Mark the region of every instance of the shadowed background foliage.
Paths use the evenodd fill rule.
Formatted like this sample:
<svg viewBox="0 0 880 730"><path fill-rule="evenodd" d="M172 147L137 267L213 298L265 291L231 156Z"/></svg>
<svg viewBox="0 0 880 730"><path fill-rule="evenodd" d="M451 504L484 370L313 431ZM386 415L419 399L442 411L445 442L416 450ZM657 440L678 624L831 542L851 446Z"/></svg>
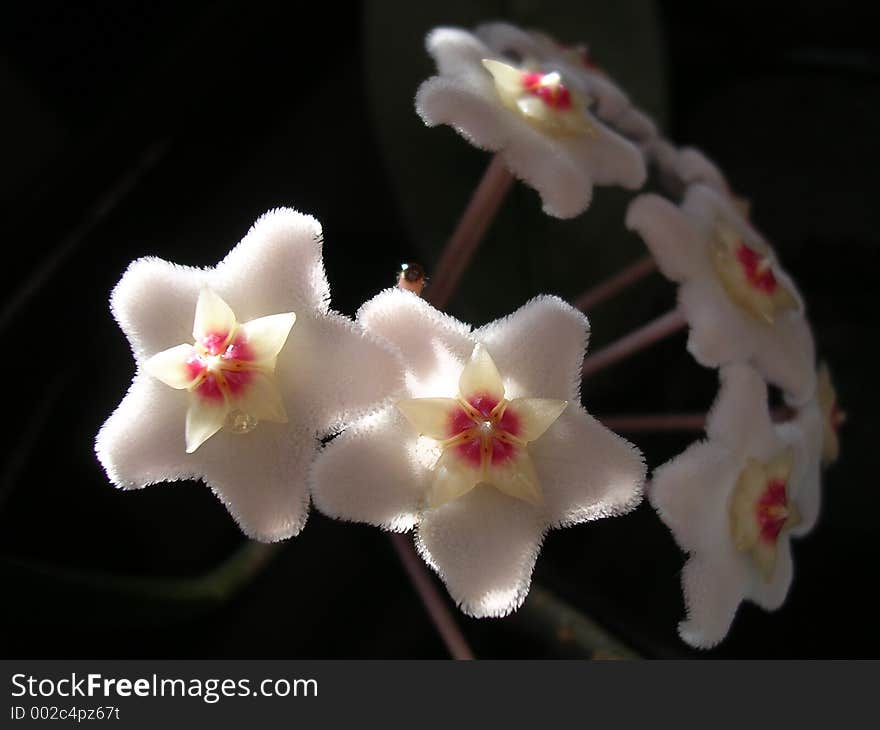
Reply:
<svg viewBox="0 0 880 730"><path fill-rule="evenodd" d="M800 3L548 2L341 3L121 2L9 4L0 33L3 265L0 269L0 329L4 338L5 439L0 471L0 655L11 657L441 657L446 655L384 536L373 528L335 523L313 512L306 529L233 596L162 580L149 597L130 590L131 578L185 578L202 574L234 552L242 540L223 507L201 483L182 483L123 494L109 486L92 453L93 434L124 393L132 373L131 353L107 309L107 294L131 259L151 254L194 266L215 264L267 208L287 204L316 216L324 224L326 262L336 308L347 313L391 282L400 260L417 259L430 267L489 158L446 129L427 130L411 108L415 87L433 70L421 41L431 26L501 18L546 29L565 41L588 40L595 55L676 142L700 146L725 169L736 191L752 199L754 221L772 240L805 294L821 354L831 362L848 421L841 460L827 476L823 519L812 536L795 544L796 576L788 603L773 615L745 605L726 643L707 656L814 657L877 656L880 643L872 585L878 559L876 473L870 470L878 398L874 373L878 208L873 200L878 154L880 64L873 35L879 14L866 5L814 0ZM549 534L535 579L649 656L690 656L674 632L682 610L678 579L683 557L650 508L645 504L629 516ZM517 185L449 310L477 325L506 313L541 291L571 298L644 252L638 240L622 229L628 193L599 189L590 212L573 222L543 217L533 190ZM715 375L690 361L680 335L585 383L585 404L594 413L703 409L714 397ZM565 637L537 636L518 619L479 621L461 619L479 657L573 656ZM657 277L591 313L595 348L664 311L674 302L674 289ZM689 436L634 436L653 467L684 448Z"/></svg>

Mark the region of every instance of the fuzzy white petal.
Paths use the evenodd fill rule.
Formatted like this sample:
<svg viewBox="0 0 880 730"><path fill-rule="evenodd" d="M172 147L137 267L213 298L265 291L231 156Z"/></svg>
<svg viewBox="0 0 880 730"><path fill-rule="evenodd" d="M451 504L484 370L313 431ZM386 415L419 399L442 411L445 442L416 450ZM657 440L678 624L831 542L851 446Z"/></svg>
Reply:
<svg viewBox="0 0 880 730"><path fill-rule="evenodd" d="M416 94L416 105L418 113L429 126L448 124L475 146L494 152L501 152L506 165L515 176L525 181L539 192L545 212L558 218L569 218L580 214L588 206L592 196L592 184L589 171L577 164L563 145L543 134L502 106L491 86L467 84L459 79L435 77L424 82Z"/></svg>
<svg viewBox="0 0 880 730"><path fill-rule="evenodd" d="M729 299L718 280L710 277L701 277L688 280L679 288L679 304L690 326L688 349L698 362L708 367L716 367L739 361L750 361L766 379L784 390L789 401L794 404L802 403L813 394L816 384L814 357L815 347L811 331L802 314L797 312L782 312L772 326L756 319Z"/></svg>
<svg viewBox="0 0 880 730"><path fill-rule="evenodd" d="M702 255L701 249L704 245L679 208L667 199L655 194L643 194L634 199L628 209L625 222L626 226L640 235L652 254L661 272L668 278L680 282L701 270L694 267L695 260Z"/></svg>
<svg viewBox="0 0 880 730"><path fill-rule="evenodd" d="M320 452L311 475L312 493L316 508L334 518L372 524L393 531L405 531L415 526L425 499L429 472L418 456L419 441L411 426L394 407L388 407L358 421L339 435Z"/></svg>
<svg viewBox="0 0 880 730"><path fill-rule="evenodd" d="M475 331L473 336L487 347L504 378L507 397L543 397L580 402L581 369L589 335L589 323L585 315L557 297L544 295L533 299L508 316L493 322Z"/></svg>
<svg viewBox="0 0 880 730"><path fill-rule="evenodd" d="M581 165L562 144L555 144L535 130L522 128L517 132L522 136L515 143L506 144L502 153L505 163L514 175L534 188L541 197L543 211L547 214L562 219L572 218L586 210L592 200L593 170L589 169L588 154L584 154L585 159ZM624 163L624 172L629 172Z"/></svg>
<svg viewBox="0 0 880 730"><path fill-rule="evenodd" d="M384 341L368 333L344 316L331 312L314 318L299 317L292 330L275 366L275 376L286 402L312 424L315 431L322 434L334 431L341 425L385 404L392 398L401 395L403 372L396 354Z"/></svg>
<svg viewBox="0 0 880 730"><path fill-rule="evenodd" d="M226 505L245 533L257 540L274 541L295 535L305 522L308 501L305 479L305 471L317 446L316 438L300 424L261 424L251 433L240 435L221 431L206 441L192 454L185 453L184 426L189 401L188 394L173 390L144 373L138 373L124 400L103 426L96 440L96 453L112 482L121 488L138 488L159 482L195 478L203 478Z"/></svg>
<svg viewBox="0 0 880 730"><path fill-rule="evenodd" d="M490 22L477 25L473 32L493 53L513 61L531 59L538 61L544 60L547 52L547 46L529 33L509 23L501 22Z"/></svg>
<svg viewBox="0 0 880 730"><path fill-rule="evenodd" d="M708 649L716 645L727 635L737 610L748 588L749 576L744 562L733 555L722 561L705 559L695 555L689 559L683 570L682 582L685 599L687 618L679 624L679 634L684 641L695 648Z"/></svg>
<svg viewBox="0 0 880 730"><path fill-rule="evenodd" d="M110 299L111 311L129 341L136 358L143 358L192 340L193 319L199 292L207 282L207 274L204 270L181 266L153 257L145 257L132 262L114 288Z"/></svg>
<svg viewBox="0 0 880 730"><path fill-rule="evenodd" d="M358 323L371 335L387 340L403 354L410 391L408 397L456 397L458 379L464 364L470 357L475 343L470 334L470 328L456 319L442 313L414 294L400 289L387 289L362 305L357 316ZM436 387L443 387L442 393Z"/></svg>
<svg viewBox="0 0 880 730"><path fill-rule="evenodd" d="M493 52L476 36L462 29L450 27L439 27L434 29L427 35L425 43L426 48L435 61L439 72L444 75L453 76L459 76L472 73L482 59L494 56Z"/></svg>
<svg viewBox="0 0 880 730"><path fill-rule="evenodd" d="M739 475L739 462L731 457L731 452L719 444L711 442L698 442L691 445L681 454L655 469L648 490L648 498L683 550L689 552L711 548L718 541L730 540L726 520L726 500ZM716 518L720 512L723 520Z"/></svg>
<svg viewBox="0 0 880 730"><path fill-rule="evenodd" d="M626 137L633 140L643 143L658 136L658 129L656 123L646 114L640 110L634 107L630 107L614 120L613 127Z"/></svg>
<svg viewBox="0 0 880 730"><path fill-rule="evenodd" d="M791 480L797 487L797 491L792 496L798 510L800 522L792 527L791 534L796 537L804 536L813 530L820 514L822 499L822 469L823 417L817 400L813 399L799 410L795 419L776 427L781 437L795 449L795 474Z"/></svg>
<svg viewBox="0 0 880 730"><path fill-rule="evenodd" d="M264 422L248 434L233 434L224 430L204 443L193 456L197 470L227 508L245 534L256 540L271 542L286 539L299 533L306 521L309 501L307 485L307 472L318 445L310 424L297 419L291 413L291 422L284 424Z"/></svg>
<svg viewBox="0 0 880 730"><path fill-rule="evenodd" d="M529 444L528 449L538 474L548 521L552 527L568 526L604 517L623 514L635 508L641 501L646 468L642 455L634 446L602 425L586 413L578 403L570 403L568 407L540 439Z"/></svg>
<svg viewBox="0 0 880 730"><path fill-rule="evenodd" d="M685 184L702 183L724 194L729 194L730 188L724 175L716 164L710 160L698 149L691 147L686 147L679 150L676 167L678 175Z"/></svg>
<svg viewBox="0 0 880 730"><path fill-rule="evenodd" d="M145 372L136 373L128 392L114 412L103 425L96 439L96 454L112 483L119 488L132 489L163 481L174 481L194 477L197 473L190 457L185 453L184 426L189 401L186 393L174 390Z"/></svg>
<svg viewBox="0 0 880 730"><path fill-rule="evenodd" d="M721 386L718 396L707 417L706 432L710 439L724 444L734 452L758 451L762 445L776 441L768 409L767 386L760 374L746 364L736 363L722 368L719 374Z"/></svg>
<svg viewBox="0 0 880 730"><path fill-rule="evenodd" d="M300 317L326 313L329 308L329 287L323 267L321 226L314 218L288 208L281 208L268 212L260 217L237 246L218 264L211 277L212 287L231 307L239 322L246 322L267 315L294 312Z"/></svg>
<svg viewBox="0 0 880 730"><path fill-rule="evenodd" d="M474 617L505 616L520 606L528 592L532 573L545 528L539 512L527 502L508 496L489 486L480 485L463 496L426 513L418 529L417 544L420 553L445 582L452 597L465 613Z"/></svg>
<svg viewBox="0 0 880 730"><path fill-rule="evenodd" d="M567 149L572 158L586 171L594 184L603 186L618 185L631 190L637 190L643 186L648 177L643 154L635 144L600 123L595 123L595 136L591 136L560 140L560 145Z"/></svg>

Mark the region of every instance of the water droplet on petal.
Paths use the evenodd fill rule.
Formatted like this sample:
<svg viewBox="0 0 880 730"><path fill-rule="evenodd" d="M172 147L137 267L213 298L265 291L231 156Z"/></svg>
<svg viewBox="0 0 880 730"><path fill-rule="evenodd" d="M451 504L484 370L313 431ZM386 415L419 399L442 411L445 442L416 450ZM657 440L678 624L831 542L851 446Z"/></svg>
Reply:
<svg viewBox="0 0 880 730"><path fill-rule="evenodd" d="M248 433L257 427L258 422L256 418L249 414L239 410L232 410L227 417L227 426L232 433L241 434Z"/></svg>

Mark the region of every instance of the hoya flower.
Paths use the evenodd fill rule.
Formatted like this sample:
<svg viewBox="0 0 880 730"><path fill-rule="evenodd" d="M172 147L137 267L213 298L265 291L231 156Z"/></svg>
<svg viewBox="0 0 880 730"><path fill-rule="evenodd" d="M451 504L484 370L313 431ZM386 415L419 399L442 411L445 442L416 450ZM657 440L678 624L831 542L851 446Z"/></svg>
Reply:
<svg viewBox="0 0 880 730"><path fill-rule="evenodd" d="M158 482L200 477L212 488L248 536L268 542L298 534L306 519L309 499L306 476L319 444L317 437L378 406L396 382L397 363L390 349L329 308L329 291L321 254L321 228L315 219L286 208L263 215L241 242L216 267L203 269L180 266L152 257L133 262L111 295L111 309L133 349L137 369L127 395L99 432L95 450L111 481L120 488L137 488Z"/></svg>
<svg viewBox="0 0 880 730"><path fill-rule="evenodd" d="M773 425L767 405L767 387L761 376L749 365L735 364L721 369L721 392L706 422L707 440L695 444L655 471L648 492L650 501L683 550L690 554L681 578L688 617L678 627L683 640L697 648L710 648L725 638L740 603L747 599L769 611L779 608L785 600L793 575L790 538L798 532L804 512L812 510L811 465L803 430L792 423Z"/></svg>
<svg viewBox="0 0 880 730"><path fill-rule="evenodd" d="M436 61L440 74L424 82L416 94L416 109L427 125L449 124L476 146L500 153L509 170L538 190L546 213L561 218L573 217L585 210L591 199L593 185L619 185L632 189L640 188L646 177L645 162L639 149L595 118L589 110L590 99L576 89L557 70L545 73L514 65L496 55L475 36L463 30L441 27L428 35L427 48Z"/></svg>
<svg viewBox="0 0 880 730"><path fill-rule="evenodd" d="M561 300L548 296L536 298L511 315L476 330L440 312L409 292L389 289L363 305L357 320L372 334L387 338L400 350L405 368L405 385L390 406L355 423L327 445L316 462L312 480L313 498L318 509L332 517L367 523L398 532L414 529L418 552L441 577L464 612L475 617L504 616L520 606L528 592L535 561L546 530L627 512L639 504L645 468L639 451L588 415L579 401L580 373L588 332L586 317Z"/></svg>
<svg viewBox="0 0 880 730"><path fill-rule="evenodd" d="M543 70L547 72L557 71L570 82L573 87L586 96L596 101L596 115L604 121L612 123L632 107L626 94L602 69L590 53L587 45L565 46L548 34L534 30L525 30L506 22L489 22L476 27L475 34L495 54L516 64Z"/></svg>
<svg viewBox="0 0 880 730"><path fill-rule="evenodd" d="M811 397L815 388L814 345L801 298L789 276L782 270L771 247L745 220L730 200L705 185L689 186L680 208L658 195L643 195L634 200L628 211L626 224L643 238L664 275L679 283L679 305L690 327L688 350L704 366L719 366L734 362L750 362L772 383L782 388L793 405L801 404Z"/></svg>

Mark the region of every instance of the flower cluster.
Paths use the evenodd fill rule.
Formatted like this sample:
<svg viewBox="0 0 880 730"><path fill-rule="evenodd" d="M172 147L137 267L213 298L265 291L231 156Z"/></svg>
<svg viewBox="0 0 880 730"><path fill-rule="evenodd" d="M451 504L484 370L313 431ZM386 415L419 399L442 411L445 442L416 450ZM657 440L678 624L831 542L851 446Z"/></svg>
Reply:
<svg viewBox="0 0 880 730"><path fill-rule="evenodd" d="M537 296L508 317L474 328L439 311L419 296L425 283L424 270L404 267L400 285L365 302L353 320L331 310L318 221L287 208L265 214L217 266L199 270L148 257L132 263L111 295L111 309L132 347L136 367L130 390L97 435L96 452L112 483L123 489L160 482L201 477L212 489L249 537L268 542L293 537L304 527L310 502L328 516L414 534L416 548L464 612L475 617L504 616L520 607L528 592L535 562L546 531L628 512L640 503L647 469L639 450L586 413L579 389L590 324L583 314L554 296ZM449 124L476 146L496 152L511 171L539 191L546 213L566 219L586 210L595 184L640 189L652 164L671 197L645 192L631 202L625 224L643 239L663 275L678 284L678 307L690 330L687 349L701 365L719 370L721 386L706 425L706 438L655 470L648 496L688 557L682 579L687 611L680 634L691 645L709 648L724 638L743 599L772 611L783 603L792 579L791 539L811 531L819 514L821 471L839 456L838 430L844 419L826 366L816 369L814 343L801 294L718 167L698 150L673 146L582 46L567 47L543 33L492 22L474 29L436 28L426 40L439 72L418 89L415 108L427 125ZM781 423L768 405L768 385L781 388L789 417Z"/></svg>

